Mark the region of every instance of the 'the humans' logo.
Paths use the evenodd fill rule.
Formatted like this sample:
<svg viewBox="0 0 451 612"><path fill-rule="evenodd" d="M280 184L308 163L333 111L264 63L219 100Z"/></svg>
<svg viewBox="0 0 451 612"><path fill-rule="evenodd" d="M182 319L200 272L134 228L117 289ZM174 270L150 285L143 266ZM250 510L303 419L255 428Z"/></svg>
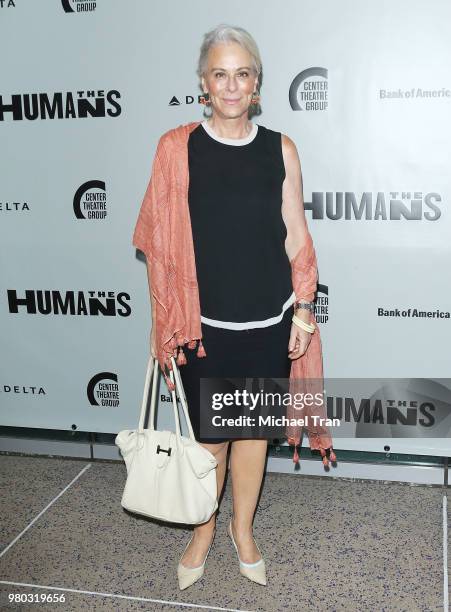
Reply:
<svg viewBox="0 0 451 612"><path fill-rule="evenodd" d="M93 117L118 117L121 113L121 107L116 99L122 98L120 92L116 90L78 90L74 92L55 92L51 94L45 92L20 94L11 94L9 103L4 95L0 95L0 121L5 121L7 117L15 121L28 120L71 119Z"/></svg>
<svg viewBox="0 0 451 612"><path fill-rule="evenodd" d="M116 373L108 372L100 372L92 377L87 386L87 395L89 403L94 406L119 406L119 390L117 382L118 378ZM115 382L105 382L105 380L110 380Z"/></svg>
<svg viewBox="0 0 451 612"><path fill-rule="evenodd" d="M8 289L7 294L9 313L19 314L19 308L28 314L34 315L38 313L44 315L100 316L101 315L110 317L121 316L130 316L131 310L129 303L130 295L125 292L116 293L115 291L66 291L62 292L57 290L25 290L25 297L19 297L17 291L13 289Z"/></svg>
<svg viewBox="0 0 451 612"><path fill-rule="evenodd" d="M396 379L386 382L370 396L366 398L361 396L358 409L354 397L333 398L331 407L328 404L328 416L342 417L344 422L356 422L355 438L383 438L387 437L400 438L443 438L451 436L451 423L449 379Z"/></svg>
<svg viewBox="0 0 451 612"><path fill-rule="evenodd" d="M103 219L107 216L106 204L105 181L92 180L84 183L78 188L74 196L73 205L76 218L81 219Z"/></svg>
<svg viewBox="0 0 451 612"><path fill-rule="evenodd" d="M294 78L290 86L289 93L289 99L290 105L293 110L308 110L306 111L325 110L328 108L328 72L326 68L318 67L312 67L301 72Z"/></svg>
<svg viewBox="0 0 451 612"><path fill-rule="evenodd" d="M327 218L333 220L343 219L348 220L363 220L376 221L383 220L398 221L402 219L408 221L425 219L429 221L435 221L441 217L441 211L435 203L443 201L440 194L433 192L427 193L423 196L422 192L390 192L388 197L382 192L373 193L369 192L362 192L359 203L355 192L313 192L311 202L304 201L304 209L312 211L312 219L322 219ZM425 210L427 206L431 211Z"/></svg>

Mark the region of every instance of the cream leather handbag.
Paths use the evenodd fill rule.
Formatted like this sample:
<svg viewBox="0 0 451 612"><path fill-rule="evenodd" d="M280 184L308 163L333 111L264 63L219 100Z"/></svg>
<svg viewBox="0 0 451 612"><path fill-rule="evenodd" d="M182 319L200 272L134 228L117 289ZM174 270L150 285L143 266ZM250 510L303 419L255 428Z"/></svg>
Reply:
<svg viewBox="0 0 451 612"><path fill-rule="evenodd" d="M170 374L171 381L175 383L176 390L171 392L176 431L159 431L154 429L156 396L160 374L158 360L150 355L148 364L142 405L138 429L121 431L116 436L115 443L119 448L126 464L127 478L121 501L122 507L132 512L169 522L189 524L197 524L207 521L218 507L217 498L216 468L217 461L214 455L196 441L187 409L186 399L177 365L173 357L171 359L173 370ZM189 437L181 436L176 391L179 395L189 432ZM143 429L151 377L152 389L149 429Z"/></svg>

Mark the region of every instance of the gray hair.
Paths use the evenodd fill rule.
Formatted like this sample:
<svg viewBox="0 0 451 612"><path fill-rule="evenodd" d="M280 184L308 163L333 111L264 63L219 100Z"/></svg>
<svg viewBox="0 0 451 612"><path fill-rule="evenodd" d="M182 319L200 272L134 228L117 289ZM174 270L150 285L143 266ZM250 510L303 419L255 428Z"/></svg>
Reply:
<svg viewBox="0 0 451 612"><path fill-rule="evenodd" d="M204 75L206 70L208 58L208 53L213 46L220 43L227 43L234 42L239 44L250 53L254 64L254 68L258 77L258 92L259 94L262 81L262 63L258 47L253 37L243 28L226 24L221 24L205 34L201 47L198 63L197 74L200 79Z"/></svg>

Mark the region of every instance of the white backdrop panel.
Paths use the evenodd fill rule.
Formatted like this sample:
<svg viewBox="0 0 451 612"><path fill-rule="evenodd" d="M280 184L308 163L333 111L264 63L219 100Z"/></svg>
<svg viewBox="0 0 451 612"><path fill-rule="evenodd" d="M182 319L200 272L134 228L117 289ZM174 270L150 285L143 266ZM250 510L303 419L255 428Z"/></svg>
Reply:
<svg viewBox="0 0 451 612"><path fill-rule="evenodd" d="M111 117L117 107L107 101L104 117L14 120L8 109L0 119L0 321L2 341L0 403L2 425L112 432L137 424L147 357L151 317L145 267L130 241L148 178L157 140L166 129L203 117L195 68L203 34L222 21L247 28L258 41L263 61L262 114L253 121L287 134L296 142L301 160L308 223L317 249L321 285L328 291L327 320L321 323L326 375L330 377L447 377L450 371L450 319L378 317L378 307L450 311L450 155L450 4L444 0L380 2L342 0L269 2L217 2L190 4L177 0L171 3L98 1L93 11L65 13L63 3L16 0L14 8L0 8L0 50L4 59L0 92L3 105L11 104L12 96L45 93L51 100L56 91L93 101L116 90L120 114ZM51 289L64 298L69 291L88 300L90 291L104 305L109 291L112 307L109 315L79 312L34 314L21 305L16 313L10 310L8 290L23 298L27 289L34 293ZM294 111L287 93L297 74L314 66L327 69L328 107L321 111ZM374 205L378 197L387 204L388 219L315 217L309 207L329 198L333 205L345 193L360 203L364 193ZM105 182L105 218L79 220L74 213L74 196L81 185L93 180ZM91 403L88 389L100 400L93 382L100 373L115 377L116 406ZM450 440L430 441L415 439L401 441L405 452L450 454ZM390 219L390 206L397 197L410 210L412 199L419 199L420 219ZM435 97L381 98L381 91L403 91L435 90ZM380 450L385 440L354 440L347 447ZM172 426L171 412L163 402L158 427ZM168 105L174 95L181 104Z"/></svg>

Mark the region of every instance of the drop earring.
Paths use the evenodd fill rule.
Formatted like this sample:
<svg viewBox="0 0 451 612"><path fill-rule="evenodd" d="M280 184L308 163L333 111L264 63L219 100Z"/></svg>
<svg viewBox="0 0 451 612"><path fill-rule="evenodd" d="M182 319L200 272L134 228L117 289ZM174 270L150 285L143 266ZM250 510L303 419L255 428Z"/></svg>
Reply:
<svg viewBox="0 0 451 612"><path fill-rule="evenodd" d="M210 107L211 105L210 97L208 92L204 92L199 98L200 103L204 105L205 106L203 114L204 117L208 119L212 116L212 111L208 114L206 111L207 107Z"/></svg>
<svg viewBox="0 0 451 612"><path fill-rule="evenodd" d="M260 99L260 94L259 96L258 92L254 92L251 100L251 104L257 105L259 103Z"/></svg>

